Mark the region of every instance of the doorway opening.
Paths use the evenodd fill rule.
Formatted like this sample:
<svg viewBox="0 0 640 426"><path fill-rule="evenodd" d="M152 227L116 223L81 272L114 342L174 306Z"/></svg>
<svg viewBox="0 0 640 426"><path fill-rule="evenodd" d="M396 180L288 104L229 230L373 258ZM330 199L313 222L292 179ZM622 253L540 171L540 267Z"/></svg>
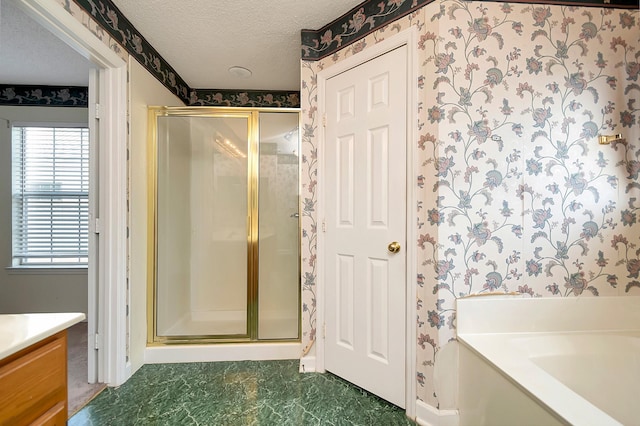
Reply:
<svg viewBox="0 0 640 426"><path fill-rule="evenodd" d="M96 69L90 79L89 120L90 133L97 151L93 157L96 161L94 182L96 189L93 193L96 198L90 205L95 207L95 214L90 216L89 225L96 237L93 246L90 250L88 273L89 277L87 319L87 334L88 381L105 383L112 386L121 385L130 375L126 355L126 332L127 328L126 301L126 226L127 222L126 203L126 143L127 139L126 126L126 62L99 39L59 3L39 0L18 0L14 3L29 16L92 63ZM98 117L98 104L101 112Z"/></svg>

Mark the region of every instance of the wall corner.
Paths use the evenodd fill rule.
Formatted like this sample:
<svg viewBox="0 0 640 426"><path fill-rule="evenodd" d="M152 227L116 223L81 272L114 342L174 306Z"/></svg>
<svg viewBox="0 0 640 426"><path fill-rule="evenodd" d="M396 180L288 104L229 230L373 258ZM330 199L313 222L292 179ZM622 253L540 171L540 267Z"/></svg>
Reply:
<svg viewBox="0 0 640 426"><path fill-rule="evenodd" d="M423 426L459 426L459 415L458 410L440 410L420 400L416 400L416 416L415 420L418 425Z"/></svg>

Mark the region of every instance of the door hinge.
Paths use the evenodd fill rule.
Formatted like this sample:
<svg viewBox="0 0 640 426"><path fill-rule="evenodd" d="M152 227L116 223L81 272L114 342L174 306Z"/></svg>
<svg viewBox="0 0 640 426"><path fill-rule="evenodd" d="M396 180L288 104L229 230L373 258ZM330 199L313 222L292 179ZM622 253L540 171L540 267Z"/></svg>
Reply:
<svg viewBox="0 0 640 426"><path fill-rule="evenodd" d="M95 115L94 113L95 119L100 119L100 105L101 104L97 103L95 105Z"/></svg>
<svg viewBox="0 0 640 426"><path fill-rule="evenodd" d="M324 219L322 222L321 229L322 227L322 232L325 233L326 231L326 223Z"/></svg>
<svg viewBox="0 0 640 426"><path fill-rule="evenodd" d="M323 323L323 330L322 335L323 339L326 339L326 323Z"/></svg>
<svg viewBox="0 0 640 426"><path fill-rule="evenodd" d="M99 334L97 333L95 334L94 335L94 350L99 350Z"/></svg>
<svg viewBox="0 0 640 426"><path fill-rule="evenodd" d="M96 234L100 234L102 230L101 226L101 222L99 218L95 218L94 221L94 233Z"/></svg>
<svg viewBox="0 0 640 426"><path fill-rule="evenodd" d="M323 127L326 127L326 123L327 119L326 118L326 114L323 114L322 121Z"/></svg>

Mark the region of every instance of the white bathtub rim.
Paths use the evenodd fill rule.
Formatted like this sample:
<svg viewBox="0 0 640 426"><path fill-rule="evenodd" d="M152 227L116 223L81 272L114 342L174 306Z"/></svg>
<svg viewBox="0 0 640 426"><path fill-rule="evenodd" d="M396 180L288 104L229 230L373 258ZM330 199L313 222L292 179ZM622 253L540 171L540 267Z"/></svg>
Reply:
<svg viewBox="0 0 640 426"><path fill-rule="evenodd" d="M458 333L458 340L470 350L483 359L520 389L529 395L556 416L573 425L614 426L621 426L622 424L569 388L532 361L527 353L513 344L513 339L528 338L535 334L546 335L555 333ZM571 410L566 407L580 407L580 410Z"/></svg>
<svg viewBox="0 0 640 426"><path fill-rule="evenodd" d="M456 300L457 318L457 330L458 334L477 333L510 333L588 331L637 330L640 323L640 296L608 297L574 297L570 298L550 297L533 298L514 296L493 296L462 298ZM606 312L608 315L593 315L594 312Z"/></svg>

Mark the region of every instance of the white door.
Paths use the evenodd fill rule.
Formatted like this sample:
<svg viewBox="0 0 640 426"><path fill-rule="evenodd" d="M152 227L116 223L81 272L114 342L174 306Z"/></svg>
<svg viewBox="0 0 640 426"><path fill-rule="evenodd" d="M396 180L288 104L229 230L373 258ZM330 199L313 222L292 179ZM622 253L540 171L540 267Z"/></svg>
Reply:
<svg viewBox="0 0 640 426"><path fill-rule="evenodd" d="M405 252L406 214L407 47L402 46L327 80L325 94L325 207L325 369L401 407L405 407L406 296L406 259ZM397 242L401 249L394 253L392 242Z"/></svg>

